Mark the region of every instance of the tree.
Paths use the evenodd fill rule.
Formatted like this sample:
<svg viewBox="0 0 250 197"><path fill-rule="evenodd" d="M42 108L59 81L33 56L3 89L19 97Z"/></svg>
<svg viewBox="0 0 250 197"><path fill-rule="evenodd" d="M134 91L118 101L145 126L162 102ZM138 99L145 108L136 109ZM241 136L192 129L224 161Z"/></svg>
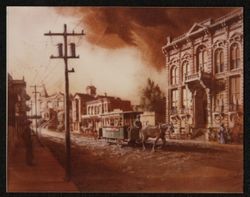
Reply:
<svg viewBox="0 0 250 197"><path fill-rule="evenodd" d="M157 113L164 113L165 111L165 98L164 93L163 93L157 83L156 85L155 82L149 78L148 78L146 86L142 91L141 94L140 104L144 111L153 111Z"/></svg>

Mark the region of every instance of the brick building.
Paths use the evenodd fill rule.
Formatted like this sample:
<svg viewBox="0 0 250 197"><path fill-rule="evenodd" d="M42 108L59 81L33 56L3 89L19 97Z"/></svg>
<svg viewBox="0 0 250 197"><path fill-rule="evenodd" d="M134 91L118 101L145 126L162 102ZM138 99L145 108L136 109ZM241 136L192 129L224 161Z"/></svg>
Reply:
<svg viewBox="0 0 250 197"><path fill-rule="evenodd" d="M86 114L82 116L82 122L83 127L87 128L91 128L98 131L101 126L101 115L110 112L117 110L122 111L130 111L132 110L132 106L130 101L119 99L121 98L104 95L98 95L96 98L90 101L86 102L87 112Z"/></svg>
<svg viewBox="0 0 250 197"><path fill-rule="evenodd" d="M166 120L173 123L175 127L175 133L195 133L200 130L207 134L210 128L218 128L222 122L228 128L234 128L240 125L242 131L243 117L243 24L243 9L238 9L233 12L218 19L208 19L199 23L194 24L189 31L180 36L173 39L167 36L167 42L162 49L166 59L166 77L169 79L166 88Z"/></svg>

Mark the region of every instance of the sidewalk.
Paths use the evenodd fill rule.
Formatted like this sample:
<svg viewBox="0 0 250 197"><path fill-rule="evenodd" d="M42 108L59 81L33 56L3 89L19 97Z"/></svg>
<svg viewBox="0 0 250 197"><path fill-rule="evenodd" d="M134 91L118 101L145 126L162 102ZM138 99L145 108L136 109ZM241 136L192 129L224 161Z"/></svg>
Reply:
<svg viewBox="0 0 250 197"><path fill-rule="evenodd" d="M167 139L166 144L169 145L183 146L190 147L204 148L217 149L227 150L229 151L233 149L236 150L243 150L243 144L221 144L217 142L204 141L198 140L192 140L184 139L186 140L172 139Z"/></svg>
<svg viewBox="0 0 250 197"><path fill-rule="evenodd" d="M15 154L15 158L9 163L7 174L7 192L77 192L78 190L75 185L71 182L65 182L64 177L65 173L63 168L53 156L51 152L45 147L40 146L37 142L34 142L34 160L35 166L30 166L26 165L25 160L25 150L23 147L19 148L17 154Z"/></svg>

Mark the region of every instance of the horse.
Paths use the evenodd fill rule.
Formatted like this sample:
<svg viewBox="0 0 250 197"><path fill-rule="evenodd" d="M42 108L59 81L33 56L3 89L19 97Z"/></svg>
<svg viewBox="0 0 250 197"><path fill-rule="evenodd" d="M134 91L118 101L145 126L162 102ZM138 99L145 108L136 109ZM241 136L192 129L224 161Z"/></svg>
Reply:
<svg viewBox="0 0 250 197"><path fill-rule="evenodd" d="M143 150L145 150L145 144L146 140L150 137L152 138L156 138L153 145L152 150L153 153L155 151L155 147L157 143L157 141L161 138L162 142L163 140L163 144L162 148L165 145L166 141L165 136L165 132L168 131L169 133L172 132L172 126L168 124L160 124L156 126L153 126L149 125L145 127L140 130L140 134L142 142Z"/></svg>

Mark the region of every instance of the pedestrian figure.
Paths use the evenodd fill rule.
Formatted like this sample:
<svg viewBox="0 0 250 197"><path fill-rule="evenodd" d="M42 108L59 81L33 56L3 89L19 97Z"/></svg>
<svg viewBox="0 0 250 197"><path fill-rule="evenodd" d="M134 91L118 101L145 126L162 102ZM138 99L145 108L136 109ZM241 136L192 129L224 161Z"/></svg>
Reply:
<svg viewBox="0 0 250 197"><path fill-rule="evenodd" d="M174 126L172 122L170 122L170 129L171 133L174 133Z"/></svg>
<svg viewBox="0 0 250 197"><path fill-rule="evenodd" d="M135 144L135 143L139 138L139 134L142 127L142 122L140 120L140 115L137 115L135 120L133 124L133 126L129 131L129 144Z"/></svg>
<svg viewBox="0 0 250 197"><path fill-rule="evenodd" d="M30 127L32 122L29 120L27 120L25 124L25 126L23 134L23 139L26 151L26 164L29 165L33 165L33 151L32 134L32 129Z"/></svg>
<svg viewBox="0 0 250 197"><path fill-rule="evenodd" d="M223 123L222 123L219 129L219 134L218 135L219 139L219 143L224 144L225 144L225 128Z"/></svg>
<svg viewBox="0 0 250 197"><path fill-rule="evenodd" d="M137 115L135 120L134 123L134 127L138 129L138 132L142 127L142 122L140 120L140 115Z"/></svg>
<svg viewBox="0 0 250 197"><path fill-rule="evenodd" d="M232 139L231 138L231 133L229 129L227 128L228 129L224 129L226 130L225 135L225 143L231 143Z"/></svg>

